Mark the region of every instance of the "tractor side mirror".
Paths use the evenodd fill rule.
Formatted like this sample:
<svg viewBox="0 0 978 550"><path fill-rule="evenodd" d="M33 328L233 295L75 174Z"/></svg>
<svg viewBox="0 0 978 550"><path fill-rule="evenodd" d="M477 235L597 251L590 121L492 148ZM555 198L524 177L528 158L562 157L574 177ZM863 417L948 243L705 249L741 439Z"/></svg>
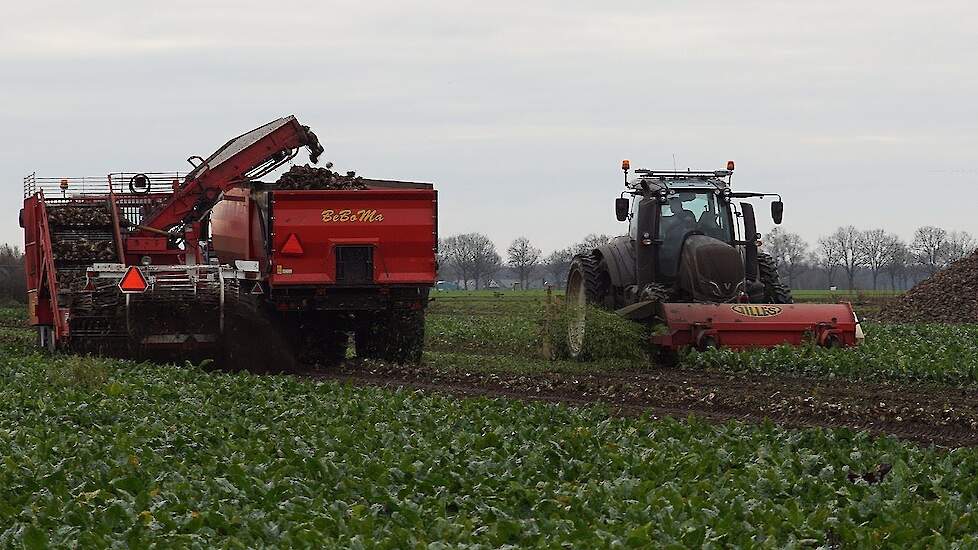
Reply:
<svg viewBox="0 0 978 550"><path fill-rule="evenodd" d="M784 206L782 200L772 202L771 206L771 210L772 218L775 224L781 224L783 219L783 210Z"/></svg>
<svg viewBox="0 0 978 550"><path fill-rule="evenodd" d="M615 200L615 207L617 220L622 222L628 220L629 206L629 199L624 197L620 197Z"/></svg>

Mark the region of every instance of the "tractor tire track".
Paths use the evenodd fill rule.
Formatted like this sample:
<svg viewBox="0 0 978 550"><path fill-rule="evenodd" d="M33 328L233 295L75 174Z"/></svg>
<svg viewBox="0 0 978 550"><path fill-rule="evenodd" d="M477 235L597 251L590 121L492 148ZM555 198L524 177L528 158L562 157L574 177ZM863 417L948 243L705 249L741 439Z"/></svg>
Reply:
<svg viewBox="0 0 978 550"><path fill-rule="evenodd" d="M355 361L327 371L307 371L304 376L356 384L406 388L465 397L499 397L583 406L605 403L616 414L684 417L691 414L716 422L735 420L757 423L768 420L790 428L816 427L864 430L874 434L887 434L922 443L951 447L978 446L978 389L837 379L817 379L780 375L765 375L677 369L627 370L598 373L564 373L552 372L525 374L450 371Z"/></svg>

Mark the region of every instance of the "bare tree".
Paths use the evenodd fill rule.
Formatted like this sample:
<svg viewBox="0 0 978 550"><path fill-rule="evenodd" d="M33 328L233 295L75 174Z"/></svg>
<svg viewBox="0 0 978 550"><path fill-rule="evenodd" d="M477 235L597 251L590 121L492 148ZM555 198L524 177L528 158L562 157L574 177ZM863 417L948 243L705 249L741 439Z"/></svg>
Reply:
<svg viewBox="0 0 978 550"><path fill-rule="evenodd" d="M949 252L948 234L946 230L933 226L923 226L916 230L910 249L914 261L924 269L928 275L932 275L946 265Z"/></svg>
<svg viewBox="0 0 978 550"><path fill-rule="evenodd" d="M905 278L907 274L908 261L910 257L909 251L907 245L897 237L888 243L890 250L886 253L887 258L886 262L883 266L883 270L888 274L891 282L891 289L896 291L897 287L896 281L898 277Z"/></svg>
<svg viewBox="0 0 978 550"><path fill-rule="evenodd" d="M17 246L2 244L0 248L0 306L4 302L16 302L23 303L27 296L23 254Z"/></svg>
<svg viewBox="0 0 978 550"><path fill-rule="evenodd" d="M797 234L784 231L781 227L777 227L767 234L765 250L774 258L778 271L786 276L789 287L793 286L795 276L804 269L806 259L808 255L808 244Z"/></svg>
<svg viewBox="0 0 978 550"><path fill-rule="evenodd" d="M829 236L830 240L835 242L836 249L840 251L839 264L847 274L848 290L854 290L855 275L859 268L866 267L866 260L861 246L862 234L856 227L849 225L837 229L833 234Z"/></svg>
<svg viewBox="0 0 978 550"><path fill-rule="evenodd" d="M582 241L572 246L573 254L577 254L589 252L601 245L608 243L613 237L603 234L587 234Z"/></svg>
<svg viewBox="0 0 978 550"><path fill-rule="evenodd" d="M952 262L972 254L978 246L974 237L965 231L953 231L948 234L947 243L947 257L946 259L948 263Z"/></svg>
<svg viewBox="0 0 978 550"><path fill-rule="evenodd" d="M480 283L484 283L488 287L489 280L494 277L502 265L502 260L491 240L483 234L475 233L468 234L471 240L472 259L471 270L475 283L476 290L480 289Z"/></svg>
<svg viewBox="0 0 978 550"><path fill-rule="evenodd" d="M452 272L457 283L461 283L464 289L468 290L468 282L470 278L470 263L464 243L461 235L454 235L441 240L439 247L439 266L443 266Z"/></svg>
<svg viewBox="0 0 978 550"><path fill-rule="evenodd" d="M526 289L529 278L539 262L541 254L541 250L533 246L525 236L522 236L517 238L512 242L507 251L508 261L509 266L515 270L519 276L521 289Z"/></svg>
<svg viewBox="0 0 978 550"><path fill-rule="evenodd" d="M896 235L886 233L883 229L872 229L862 233L857 243L865 265L871 272L873 288L875 291L878 287L878 277L880 272L890 261L890 255L895 251L894 244L900 241Z"/></svg>
<svg viewBox="0 0 978 550"><path fill-rule="evenodd" d="M543 261L543 265L547 273L551 278L550 283L558 287L562 287L565 285L569 269L574 253L573 249L569 247L563 249L557 250L548 255Z"/></svg>
<svg viewBox="0 0 978 550"><path fill-rule="evenodd" d="M473 281L477 290L481 287L482 282L495 275L502 263L499 255L496 251L495 246L489 238L479 233L468 233L451 236L443 240L440 246L440 254L442 258L467 290L469 281Z"/></svg>
<svg viewBox="0 0 978 550"><path fill-rule="evenodd" d="M817 248L812 257L812 263L826 272L828 279L828 285L833 287L835 271L839 268L842 252L837 242L827 237L823 237L819 239Z"/></svg>

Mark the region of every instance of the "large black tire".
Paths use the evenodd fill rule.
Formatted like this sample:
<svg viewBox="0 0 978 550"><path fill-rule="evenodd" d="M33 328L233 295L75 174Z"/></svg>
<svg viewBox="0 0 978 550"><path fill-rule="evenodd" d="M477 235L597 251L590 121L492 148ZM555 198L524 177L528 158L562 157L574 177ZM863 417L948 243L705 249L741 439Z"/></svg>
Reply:
<svg viewBox="0 0 978 550"><path fill-rule="evenodd" d="M572 261L568 275L567 288L569 296L572 284L576 284L575 274L579 275L579 281L583 284L584 295L587 303L593 305L607 309L613 309L615 305L613 299L610 275L600 255L595 252L577 254Z"/></svg>
<svg viewBox="0 0 978 550"><path fill-rule="evenodd" d="M576 359L583 359L585 354L584 345L587 321L587 306L594 306L609 309L613 308L610 277L607 271L601 264L601 257L593 252L576 255L573 259L569 270L565 296L568 310L567 337L567 349L570 356Z"/></svg>
<svg viewBox="0 0 978 550"><path fill-rule="evenodd" d="M425 315L424 309L419 310L401 310L386 312L373 316L359 327L355 335L357 356L363 358L378 359L401 364L419 364L423 355Z"/></svg>
<svg viewBox="0 0 978 550"><path fill-rule="evenodd" d="M326 328L316 328L312 330L302 330L303 337L298 347L298 360L304 365L318 367L332 367L341 364L346 357L349 336L346 332L338 330L330 330Z"/></svg>
<svg viewBox="0 0 978 550"><path fill-rule="evenodd" d="M227 319L218 362L222 368L235 371L246 370L255 374L274 373L292 373L299 372L300 368L294 341L282 326L261 316L235 315Z"/></svg>
<svg viewBox="0 0 978 550"><path fill-rule="evenodd" d="M794 302L789 288L781 282L779 273L776 267L776 263L772 257L765 253L758 253L758 270L759 280L764 286L764 300L766 303L779 304L789 304Z"/></svg>

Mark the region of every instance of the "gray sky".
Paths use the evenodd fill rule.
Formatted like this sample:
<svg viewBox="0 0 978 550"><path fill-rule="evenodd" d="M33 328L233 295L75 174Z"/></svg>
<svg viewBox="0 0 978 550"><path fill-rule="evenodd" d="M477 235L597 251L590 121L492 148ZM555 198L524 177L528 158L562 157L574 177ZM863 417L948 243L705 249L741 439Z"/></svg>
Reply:
<svg viewBox="0 0 978 550"><path fill-rule="evenodd" d="M336 167L374 177L434 181L439 189L441 233L486 232L503 252L510 240L523 233L546 252L570 244L589 232L619 233L624 229L614 220L613 201L621 189L620 159L630 158L634 167L672 168L674 153L681 168L716 169L735 159L737 189L781 192L786 204L785 227L812 241L842 224L886 228L908 239L917 225L932 224L978 233L974 194L978 186L978 44L974 30L978 7L972 2L676 2L241 2L39 2L6 3L0 23L0 172L6 182L0 189L0 241L23 242L15 217L22 201L21 177L33 171L45 176L101 175L114 171L186 170L188 155L206 156L230 137L292 112L317 131Z"/></svg>

